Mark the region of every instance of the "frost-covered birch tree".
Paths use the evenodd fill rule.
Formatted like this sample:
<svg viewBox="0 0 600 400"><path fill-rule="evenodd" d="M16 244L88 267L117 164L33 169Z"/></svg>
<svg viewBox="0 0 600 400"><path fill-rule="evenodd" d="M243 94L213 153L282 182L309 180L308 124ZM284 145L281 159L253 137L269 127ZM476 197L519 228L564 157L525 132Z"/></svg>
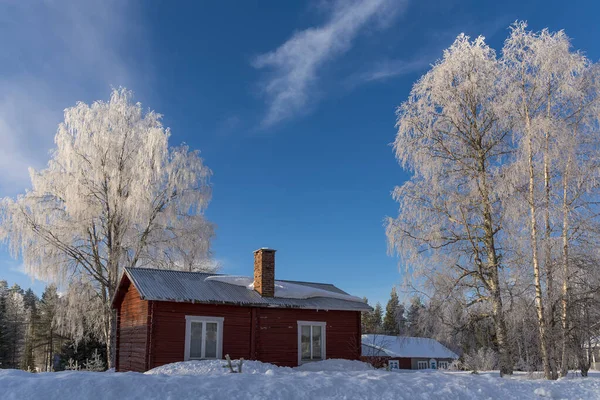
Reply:
<svg viewBox="0 0 600 400"><path fill-rule="evenodd" d="M435 64L413 87L408 100L399 107L397 123L398 132L394 144L395 154L401 165L413 173L412 178L394 191L394 197L400 204L399 217L388 219L387 234L390 246L417 275L431 277L441 274L457 287L466 288L472 297L472 304L485 302L491 306L491 316L494 322L501 374L512 374L512 360L507 334L501 290L500 271L502 267L502 253L497 241L502 229L502 200L498 190L502 161L510 149L511 117L506 113L504 100L506 88L500 65L494 52L481 37L473 40L462 34L443 55L443 59Z"/></svg>
<svg viewBox="0 0 600 400"><path fill-rule="evenodd" d="M600 334L600 324L594 321L600 301L600 202L600 67L572 48L565 32L529 31L526 23L518 22L513 25L498 59L480 38L471 43L462 34L434 67L415 84L408 101L398 111L398 132L394 146L397 157L403 166L413 172L413 178L393 193L400 204L399 217L388 221L388 237L391 245L414 272L412 286L420 286L429 299L426 311L447 326L446 330L431 326L431 335L463 337L463 351L470 352L482 347L498 347L500 365L510 362L507 351L502 355L502 346L510 346L518 368L530 370L542 364L546 378L555 379L572 368L579 368L584 376L589 366L587 356L592 338ZM505 327L493 318L496 339L491 340L483 319L488 311L494 317L505 307ZM459 318L453 317L453 309L470 310ZM465 339L476 332L477 338Z"/></svg>
<svg viewBox="0 0 600 400"><path fill-rule="evenodd" d="M76 338L82 335L81 325L82 309L88 327L93 327L95 335L106 343L108 355L112 355L115 317L110 308L110 302L124 267L155 266L181 268L202 264L202 260L208 257L213 227L203 216L211 196L209 181L211 172L204 164L197 151L191 151L187 146L169 147L170 130L163 127L160 115L152 111L144 112L140 103L134 103L130 90L113 90L109 101L97 101L90 105L81 103L65 110L63 123L59 125L55 138L55 148L45 169L30 171L31 189L14 199L8 198L2 201L0 220L0 236L8 245L13 257L22 257L26 272L36 278L68 288L64 304L68 307L62 313L64 324Z"/></svg>
<svg viewBox="0 0 600 400"><path fill-rule="evenodd" d="M519 231L527 213L529 238L518 237L518 241L528 243L531 250L530 259L535 290L535 299L540 335L540 347L545 375L549 379L557 379L559 359L563 362L562 373L566 374L567 291L570 274L568 250L571 233L568 222L580 212L570 207L572 192L579 193L573 198L580 206L583 199L589 200L590 189L595 185L597 174L597 147L589 136L598 139L593 127L595 95L593 72L587 59L579 53L571 50L570 40L563 31L551 32L544 30L537 32L527 31L527 23L515 23L503 49L503 65L510 87L507 105L512 107L515 120L513 135L516 145L515 160L510 169L516 196L509 198L510 214ZM573 179L573 174L587 177L584 187L578 187L578 179ZM562 278L562 293L558 293L555 281L557 276ZM554 344L562 341L562 356L559 350ZM559 316L559 298L562 298L562 311ZM558 329L558 319L562 322L562 335ZM557 268L562 262L562 272ZM524 214L525 204L529 211Z"/></svg>

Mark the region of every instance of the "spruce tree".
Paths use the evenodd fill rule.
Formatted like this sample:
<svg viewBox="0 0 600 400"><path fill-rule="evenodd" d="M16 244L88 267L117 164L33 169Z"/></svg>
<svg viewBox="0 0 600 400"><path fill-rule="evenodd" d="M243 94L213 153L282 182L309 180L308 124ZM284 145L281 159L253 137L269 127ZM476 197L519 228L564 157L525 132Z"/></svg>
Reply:
<svg viewBox="0 0 600 400"><path fill-rule="evenodd" d="M370 333L372 325L371 323L372 319L372 311L361 312L361 329L362 333ZM368 299L365 297L363 297L363 301L368 304Z"/></svg>
<svg viewBox="0 0 600 400"><path fill-rule="evenodd" d="M394 287L391 292L390 298L386 306L386 310L385 315L383 322L383 330L385 334L392 335L397 335L400 333L399 326L399 320L400 304L398 296Z"/></svg>
<svg viewBox="0 0 600 400"><path fill-rule="evenodd" d="M373 313L372 325L372 329L373 331L369 333L381 333L382 329L382 325L383 311L381 304L378 302L375 307Z"/></svg>
<svg viewBox="0 0 600 400"><path fill-rule="evenodd" d="M27 315L26 320L26 325L25 344L23 358L21 364L21 368L25 370L34 371L36 365L34 352L36 347L36 330L38 322L38 305L39 299L31 289L29 289L24 293L23 297Z"/></svg>
<svg viewBox="0 0 600 400"><path fill-rule="evenodd" d="M36 333L36 346L42 350L41 359L39 360L43 366L42 369L45 371L51 371L53 368L53 360L54 354L60 351L60 345L61 339L55 332L53 323L56 313L57 305L59 298L56 286L51 284L44 289L39 306L38 319Z"/></svg>
<svg viewBox="0 0 600 400"><path fill-rule="evenodd" d="M0 368L6 368L7 357L8 351L7 339L7 335L6 304L6 299L8 295L8 285L6 280L0 280Z"/></svg>
<svg viewBox="0 0 600 400"><path fill-rule="evenodd" d="M5 300L5 307L4 322L3 326L6 351L4 355L3 367L12 368L19 368L23 356L25 331L27 314L23 297L23 290L16 284L9 290Z"/></svg>
<svg viewBox="0 0 600 400"><path fill-rule="evenodd" d="M411 303L408 309L407 314L407 319L408 331L409 335L415 337L419 337L423 336L423 331L420 325L420 316L424 310L424 306L419 296L416 296L411 299Z"/></svg>

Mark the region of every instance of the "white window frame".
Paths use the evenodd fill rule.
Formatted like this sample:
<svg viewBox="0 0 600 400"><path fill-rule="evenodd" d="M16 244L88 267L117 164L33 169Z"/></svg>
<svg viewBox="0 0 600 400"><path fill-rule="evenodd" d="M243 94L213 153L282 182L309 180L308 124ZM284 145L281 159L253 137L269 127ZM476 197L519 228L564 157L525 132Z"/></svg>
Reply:
<svg viewBox="0 0 600 400"><path fill-rule="evenodd" d="M302 326L311 326L311 355L312 353L312 326L321 326L321 342L322 340L321 349L321 360L326 360L326 322L318 321L297 321L298 329L298 365L305 363L316 361L321 361L319 360L314 360L308 361L306 360L302 361L302 348L301 344L302 336Z"/></svg>
<svg viewBox="0 0 600 400"><path fill-rule="evenodd" d="M389 360L388 365L390 370L395 369L399 369L399 360Z"/></svg>
<svg viewBox="0 0 600 400"><path fill-rule="evenodd" d="M417 368L418 370L425 369L429 369L429 362L425 360L418 360L417 363Z"/></svg>
<svg viewBox="0 0 600 400"><path fill-rule="evenodd" d="M224 317L195 316L187 315L185 317L186 321L185 338L185 348L184 359L185 361L201 359L222 359L223 326ZM217 345L216 358L190 358L191 332L191 326L192 322L203 322L202 337L202 354L204 357L205 351L206 327L206 323L217 323Z"/></svg>
<svg viewBox="0 0 600 400"><path fill-rule="evenodd" d="M438 369L448 369L449 364L448 361L438 361Z"/></svg>

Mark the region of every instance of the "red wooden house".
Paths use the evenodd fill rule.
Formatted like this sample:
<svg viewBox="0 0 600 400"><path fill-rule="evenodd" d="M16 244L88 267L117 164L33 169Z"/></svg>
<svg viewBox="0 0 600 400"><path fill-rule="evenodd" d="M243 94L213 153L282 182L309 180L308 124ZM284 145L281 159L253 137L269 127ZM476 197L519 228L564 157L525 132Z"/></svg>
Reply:
<svg viewBox="0 0 600 400"><path fill-rule="evenodd" d="M296 366L302 363L330 358L359 359L361 351L361 311L372 310L367 304L330 284L275 280L275 250L262 248L254 252L254 278L143 268L129 268L125 270L112 303L117 312L117 331L115 367L117 371L143 371L172 362L200 359L222 359L226 353L233 358L252 359L284 366Z"/></svg>

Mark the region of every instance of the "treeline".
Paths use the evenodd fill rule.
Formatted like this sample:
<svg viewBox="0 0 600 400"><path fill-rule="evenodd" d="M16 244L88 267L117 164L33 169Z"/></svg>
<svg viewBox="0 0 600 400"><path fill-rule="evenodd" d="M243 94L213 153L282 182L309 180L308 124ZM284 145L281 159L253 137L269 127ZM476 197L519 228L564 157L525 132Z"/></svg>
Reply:
<svg viewBox="0 0 600 400"><path fill-rule="evenodd" d="M435 339L460 356L459 365L467 369L480 370L498 369L500 359L493 320L489 316L489 308L484 304L476 304L466 308L464 302L452 297L441 298L438 293L430 297L421 293L410 298L408 305L401 303L394 287L384 310L380 303L375 303L373 311L362 313L362 334L395 335L413 337L426 337ZM519 291L515 290L509 298L506 312L508 341L514 369L520 371L531 372L543 370L543 359L540 349L539 327L533 298L519 295ZM595 338L600 337L600 293L596 292L577 302L579 309L571 318L572 349L568 356L568 368L586 371L591 368L592 352L595 352L596 360L600 360L600 347Z"/></svg>
<svg viewBox="0 0 600 400"><path fill-rule="evenodd" d="M104 347L92 338L78 343L63 333L57 321L62 300L55 285L48 285L40 298L30 289L25 290L16 284L9 287L8 282L0 279L0 368L21 369L31 371L54 371L66 369L74 365L83 366L87 360L93 360L95 355L105 362L105 354L101 352Z"/></svg>
<svg viewBox="0 0 600 400"><path fill-rule="evenodd" d="M393 287L384 311L382 306L378 301L373 307L373 311L369 312L363 312L361 318L362 334L369 334L391 335L413 337L435 337L446 345L458 354L462 354L464 350L469 350L468 343L464 348L458 343L454 343L453 338L438 335L439 331L436 327L436 322L430 315L432 312L428 304L423 302L419 296L415 295L410 300L408 306L400 302L396 288ZM368 303L366 296L363 300Z"/></svg>
<svg viewBox="0 0 600 400"><path fill-rule="evenodd" d="M370 312L366 312L362 313L361 322L363 334L375 334L396 335L418 337L422 337L426 335L421 329L418 322L421 310L424 306L419 297L416 296L412 298L409 306L407 307L402 303L400 303L396 288L392 288L392 290L384 312L382 305L378 302L373 306L374 310ZM363 300L368 303L366 296Z"/></svg>

